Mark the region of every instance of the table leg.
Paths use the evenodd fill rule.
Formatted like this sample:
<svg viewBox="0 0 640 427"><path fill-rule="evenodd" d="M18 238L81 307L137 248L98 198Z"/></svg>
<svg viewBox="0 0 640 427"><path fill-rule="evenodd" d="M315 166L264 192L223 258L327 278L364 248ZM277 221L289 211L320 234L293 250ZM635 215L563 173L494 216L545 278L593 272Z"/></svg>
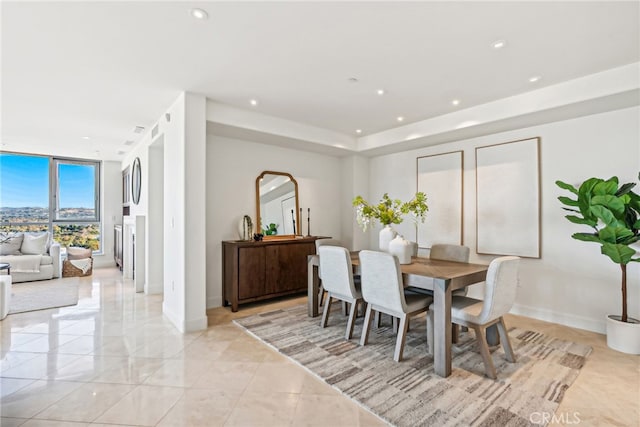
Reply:
<svg viewBox="0 0 640 427"><path fill-rule="evenodd" d="M319 306L318 298L319 288L318 267L314 262L312 257L308 257L308 317L318 317L318 304Z"/></svg>
<svg viewBox="0 0 640 427"><path fill-rule="evenodd" d="M451 309L451 296L450 281L445 279L434 279L434 369L437 375L444 377L448 377L451 373Z"/></svg>

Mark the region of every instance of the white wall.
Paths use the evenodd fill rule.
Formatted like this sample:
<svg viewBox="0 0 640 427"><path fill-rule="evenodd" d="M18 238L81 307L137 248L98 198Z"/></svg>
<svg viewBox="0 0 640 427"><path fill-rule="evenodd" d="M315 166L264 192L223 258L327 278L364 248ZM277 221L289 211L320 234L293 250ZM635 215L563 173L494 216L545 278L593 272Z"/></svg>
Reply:
<svg viewBox="0 0 640 427"><path fill-rule="evenodd" d="M221 241L238 239L238 224L244 215L249 215L256 222L255 180L265 170L277 171L290 173L298 183L299 205L303 210L303 230L306 235L306 216L307 208L311 208L311 234L341 238L341 213L344 208L341 196L341 162L339 158L241 140L231 139L208 134L207 142L207 307L221 306L222 300Z"/></svg>
<svg viewBox="0 0 640 427"><path fill-rule="evenodd" d="M114 253L114 224L121 224L122 210L122 187L121 182L122 178L120 166L120 163L115 161L103 161L101 168L101 184L102 188L101 201L102 229L102 255L94 255L94 265L98 268L115 266Z"/></svg>
<svg viewBox="0 0 640 427"><path fill-rule="evenodd" d="M370 162L369 200L378 200L386 191L394 198L408 199L416 192L416 157L464 149L464 244L472 249L471 262L488 263L494 257L475 255L475 147L533 137L541 137L541 155L542 259L523 259L521 266L521 282L514 312L545 320L600 332L605 331L605 318L607 314L620 314L620 268L601 254L598 245L576 241L570 237L572 233L586 230L567 221L556 197L564 193L553 183L559 179L575 185L592 176L607 178L616 174L624 182L637 182L640 160L640 108L636 107L616 111L481 137L442 145L372 158ZM628 268L629 314L637 318L640 314L640 263L631 263ZM415 232L410 221L406 221L395 228L413 239ZM371 247L376 247L378 227L369 233ZM482 289L475 285L470 294L474 297L481 293Z"/></svg>

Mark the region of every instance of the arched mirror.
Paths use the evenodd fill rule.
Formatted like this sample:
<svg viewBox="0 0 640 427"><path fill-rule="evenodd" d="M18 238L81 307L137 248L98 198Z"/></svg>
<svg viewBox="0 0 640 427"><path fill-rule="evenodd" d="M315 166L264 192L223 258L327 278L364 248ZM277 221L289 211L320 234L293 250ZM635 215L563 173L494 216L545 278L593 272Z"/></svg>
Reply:
<svg viewBox="0 0 640 427"><path fill-rule="evenodd" d="M140 199L141 185L141 171L140 160L137 156L133 163L132 170L131 188L132 192L132 199L133 203L137 205Z"/></svg>
<svg viewBox="0 0 640 427"><path fill-rule="evenodd" d="M263 234L265 239L292 237L298 233L299 227L298 188L297 183L293 177L288 173L269 171L264 171L256 180L256 202L257 206L256 231Z"/></svg>

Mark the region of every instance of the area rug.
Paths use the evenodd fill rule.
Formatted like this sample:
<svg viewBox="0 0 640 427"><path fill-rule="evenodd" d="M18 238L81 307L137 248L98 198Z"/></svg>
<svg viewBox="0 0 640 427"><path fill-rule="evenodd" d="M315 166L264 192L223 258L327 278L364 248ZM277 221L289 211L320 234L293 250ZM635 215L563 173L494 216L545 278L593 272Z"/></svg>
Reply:
<svg viewBox="0 0 640 427"><path fill-rule="evenodd" d="M78 283L58 283L53 284L49 281L39 281L37 282L25 282L12 285L12 294L9 309L9 314L14 314L18 313L75 305L78 303Z"/></svg>
<svg viewBox="0 0 640 427"><path fill-rule="evenodd" d="M452 376L443 379L434 373L432 358L426 354L425 316L412 319L406 343L403 362L393 362L395 335L390 325L384 325L371 331L368 345L362 347L358 345L363 319L357 319L353 340L344 340L346 318L334 309L327 328L319 328L320 318L308 318L306 305L302 305L234 320L251 334L299 364L321 379L392 425L403 426L527 426L543 420L539 413L554 414L566 391L575 380L591 351L591 347L546 336L538 332L513 328L508 332L518 361L512 364L506 361L501 346L492 353L498 376L497 381L484 377L484 366L471 332L463 333L452 355Z"/></svg>

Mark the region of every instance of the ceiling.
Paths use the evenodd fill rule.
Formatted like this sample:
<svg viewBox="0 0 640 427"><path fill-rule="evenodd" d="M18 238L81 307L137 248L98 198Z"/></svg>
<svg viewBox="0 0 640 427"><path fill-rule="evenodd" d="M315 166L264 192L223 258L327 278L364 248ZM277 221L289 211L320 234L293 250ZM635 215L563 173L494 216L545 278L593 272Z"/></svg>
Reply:
<svg viewBox="0 0 640 427"><path fill-rule="evenodd" d="M150 128L182 91L201 93L214 101L347 134L355 138L613 68L640 61L640 2L285 2L6 2L1 3L2 67L2 150L49 153L69 153L82 157L118 160L130 147L123 142L141 137L133 132L135 126ZM195 20L188 11L195 6L208 11L208 20ZM491 45L498 40L506 40L506 47L496 50ZM528 82L533 75L542 77L537 83ZM258 100L258 106L250 106L250 99ZM385 89L381 97L375 91Z"/></svg>

